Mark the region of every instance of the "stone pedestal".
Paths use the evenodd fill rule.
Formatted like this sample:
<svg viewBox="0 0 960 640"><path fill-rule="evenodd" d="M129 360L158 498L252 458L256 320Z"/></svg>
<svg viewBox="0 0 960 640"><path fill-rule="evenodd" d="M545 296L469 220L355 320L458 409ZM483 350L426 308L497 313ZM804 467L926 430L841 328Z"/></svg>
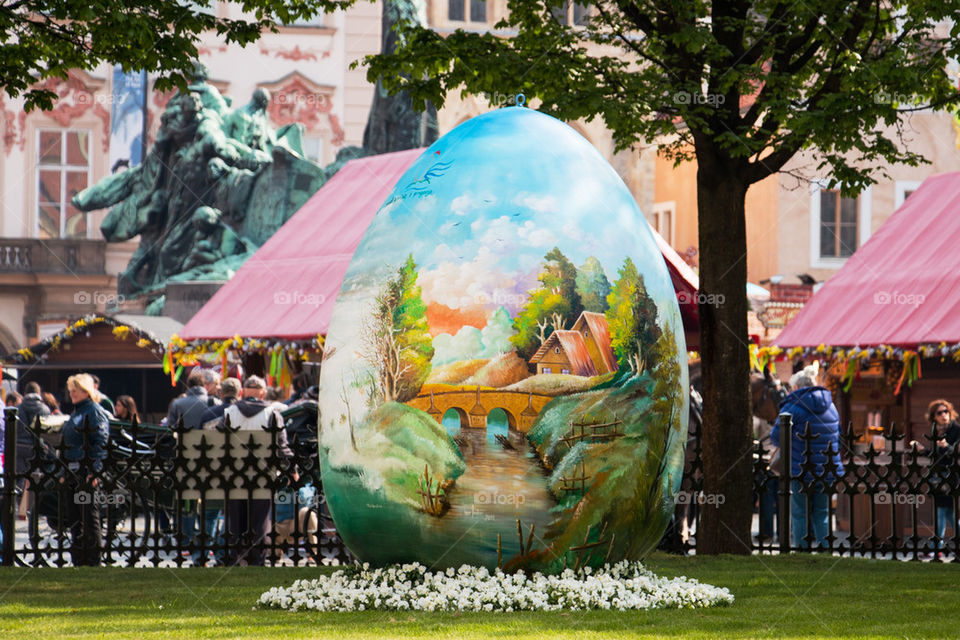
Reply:
<svg viewBox="0 0 960 640"><path fill-rule="evenodd" d="M166 299L164 305L163 314L185 324L194 316L219 289L226 281L187 281L183 282L168 282L165 288Z"/></svg>

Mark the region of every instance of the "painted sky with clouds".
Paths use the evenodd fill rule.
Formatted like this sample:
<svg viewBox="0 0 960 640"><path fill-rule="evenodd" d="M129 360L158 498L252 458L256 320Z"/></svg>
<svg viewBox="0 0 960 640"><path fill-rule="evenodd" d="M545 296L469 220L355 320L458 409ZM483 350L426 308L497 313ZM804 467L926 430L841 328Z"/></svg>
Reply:
<svg viewBox="0 0 960 640"><path fill-rule="evenodd" d="M620 177L590 143L564 123L528 108L510 108L494 111L467 121L432 145L405 174L375 218L355 254L344 283L344 293L376 286L412 253L419 268L425 299L457 307L500 299L511 312L536 279L544 255L556 245L578 267L590 256L598 257L612 283L626 256L631 256L643 275L649 292L658 303L670 303L675 297L662 259L641 212Z"/></svg>

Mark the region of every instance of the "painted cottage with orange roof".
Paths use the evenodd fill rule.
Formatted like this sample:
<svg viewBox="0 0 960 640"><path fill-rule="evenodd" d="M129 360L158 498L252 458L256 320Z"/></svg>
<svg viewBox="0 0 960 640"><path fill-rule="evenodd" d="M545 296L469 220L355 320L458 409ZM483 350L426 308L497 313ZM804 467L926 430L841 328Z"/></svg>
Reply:
<svg viewBox="0 0 960 640"><path fill-rule="evenodd" d="M530 360L530 364L535 365L537 374L565 374L589 377L608 373L618 368L617 361L612 349L608 326L604 314L584 311L569 330L554 330Z"/></svg>

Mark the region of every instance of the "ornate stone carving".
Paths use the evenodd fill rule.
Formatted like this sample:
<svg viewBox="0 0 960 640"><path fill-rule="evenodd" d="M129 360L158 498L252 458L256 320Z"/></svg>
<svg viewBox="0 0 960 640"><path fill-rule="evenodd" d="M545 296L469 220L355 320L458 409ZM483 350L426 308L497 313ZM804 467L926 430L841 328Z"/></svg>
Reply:
<svg viewBox="0 0 960 640"><path fill-rule="evenodd" d="M293 49L286 49L279 47L272 49L264 45L260 45L260 54L268 56L271 54L276 57L294 61L317 61L329 57L331 53L330 48L322 50L318 48L302 49L296 44Z"/></svg>

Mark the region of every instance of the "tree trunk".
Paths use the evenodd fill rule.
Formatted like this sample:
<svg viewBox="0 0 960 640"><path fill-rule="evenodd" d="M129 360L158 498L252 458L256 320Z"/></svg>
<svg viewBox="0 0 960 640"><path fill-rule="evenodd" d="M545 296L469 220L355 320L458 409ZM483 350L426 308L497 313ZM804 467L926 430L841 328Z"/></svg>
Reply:
<svg viewBox="0 0 960 640"><path fill-rule="evenodd" d="M703 491L709 499L704 500L697 537L697 552L701 554L749 554L751 550L751 528L753 505L752 480L752 429L750 413L748 332L747 328L745 196L747 188L735 167L737 163L723 157L725 153L697 146L697 190L701 265L699 310L704 408L702 437L704 478Z"/></svg>

